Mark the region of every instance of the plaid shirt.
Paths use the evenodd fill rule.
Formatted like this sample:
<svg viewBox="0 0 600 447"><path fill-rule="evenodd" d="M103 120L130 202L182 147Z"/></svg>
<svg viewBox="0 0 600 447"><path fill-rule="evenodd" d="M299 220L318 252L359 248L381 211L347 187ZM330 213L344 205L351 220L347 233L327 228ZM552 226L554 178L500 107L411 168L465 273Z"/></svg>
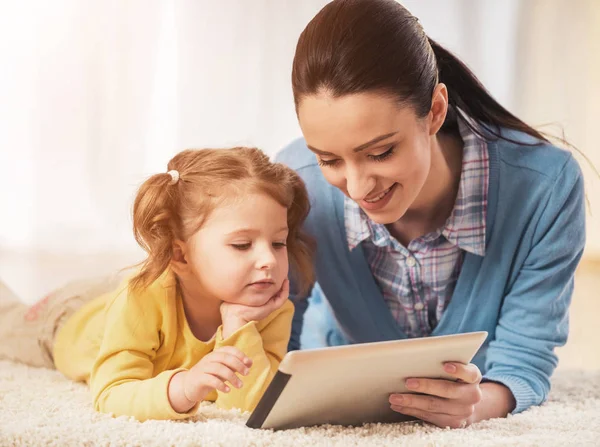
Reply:
<svg viewBox="0 0 600 447"><path fill-rule="evenodd" d="M405 247L391 235L385 226L371 221L355 202L345 197L345 225L348 245L351 251L361 243L374 277L393 316L408 337L421 337L429 335L438 323L451 298L460 272L465 251L481 256L485 255L485 231L489 170L489 159L486 141L474 134L460 118L459 129L464 145L461 176L455 206L444 226L433 232L417 238Z"/></svg>

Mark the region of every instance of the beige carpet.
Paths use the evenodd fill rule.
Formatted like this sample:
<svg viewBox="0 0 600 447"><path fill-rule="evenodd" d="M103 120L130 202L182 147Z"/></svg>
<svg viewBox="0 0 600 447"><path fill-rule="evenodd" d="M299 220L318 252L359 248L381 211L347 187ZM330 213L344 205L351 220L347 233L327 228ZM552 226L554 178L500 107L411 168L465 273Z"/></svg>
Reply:
<svg viewBox="0 0 600 447"><path fill-rule="evenodd" d="M234 411L219 411L211 405L202 406L199 415L191 420L182 422L162 421L150 421L142 423L126 418L113 418L92 411L87 387L67 381L55 371L31 368L6 362L0 362L0 446L213 446L352 446L462 446L466 445L483 446L600 446L600 372L558 372L554 382L554 388L549 402L543 406L513 417L483 422L463 430L445 430L418 423L386 425L369 425L357 428L330 426L274 432L248 429L244 424L247 416Z"/></svg>

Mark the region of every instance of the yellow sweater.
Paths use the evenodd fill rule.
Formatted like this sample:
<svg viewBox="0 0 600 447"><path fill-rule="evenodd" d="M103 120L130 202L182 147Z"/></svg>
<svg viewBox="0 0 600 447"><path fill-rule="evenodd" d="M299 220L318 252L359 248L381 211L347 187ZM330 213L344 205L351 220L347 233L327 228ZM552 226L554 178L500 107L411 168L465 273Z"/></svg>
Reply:
<svg viewBox="0 0 600 447"><path fill-rule="evenodd" d="M248 323L226 339L222 338L221 327L210 341L202 342L194 336L186 320L182 299L177 290L175 275L168 271L142 293L130 293L125 281L115 292L96 298L75 313L58 332L53 352L56 368L71 380L89 382L96 410L112 414L132 416L141 421L149 419L182 419L196 413L197 405L185 414L178 413L171 407L168 397L168 383L176 372L189 369L214 349L225 346L235 346L253 360L249 375L241 377L245 385L240 389L231 386L229 394L214 391L206 397L222 408L238 408L249 411L255 407L272 378L287 349L294 306L289 300L278 310L262 321Z"/></svg>

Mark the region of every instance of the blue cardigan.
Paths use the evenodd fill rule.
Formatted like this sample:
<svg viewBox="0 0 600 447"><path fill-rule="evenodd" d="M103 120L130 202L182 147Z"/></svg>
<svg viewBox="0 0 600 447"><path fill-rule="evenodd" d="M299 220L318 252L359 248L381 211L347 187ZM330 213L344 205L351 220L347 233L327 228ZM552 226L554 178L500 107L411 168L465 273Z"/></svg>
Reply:
<svg viewBox="0 0 600 447"><path fill-rule="evenodd" d="M486 380L502 383L512 391L517 403L514 414L544 402L550 390L550 377L558 363L554 348L566 343L568 332L568 312L573 290L573 276L585 246L585 204L583 178L579 166L570 153L547 144L525 145L536 141L527 135L513 131L504 131L504 135L521 144L490 138L488 144L490 167L486 235L486 253L483 257L467 253L451 301L431 336L486 330L489 336L473 362L480 368ZM332 318L312 312L313 318L304 322L304 330L327 332L328 344L373 342L407 338L392 316L372 275L361 246L350 252L345 237L343 194L324 180L314 155L300 138L278 153L277 160L296 170L307 185L312 208L305 226L306 231L316 239L317 250L315 267L319 289L323 291L325 302L318 313L331 312ZM290 349L299 349L304 317L309 303L306 297L293 296L296 305Z"/></svg>

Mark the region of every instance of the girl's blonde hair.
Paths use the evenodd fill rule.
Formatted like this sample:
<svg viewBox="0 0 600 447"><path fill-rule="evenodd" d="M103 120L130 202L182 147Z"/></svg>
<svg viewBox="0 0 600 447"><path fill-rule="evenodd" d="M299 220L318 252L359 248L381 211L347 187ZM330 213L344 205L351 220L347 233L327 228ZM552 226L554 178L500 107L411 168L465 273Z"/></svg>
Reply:
<svg viewBox="0 0 600 447"><path fill-rule="evenodd" d="M306 292L315 280L312 261L313 243L300 229L310 209L308 197L304 183L293 170L279 163L272 163L262 151L254 148L237 147L229 149L214 149L186 150L174 156L168 164L168 170L180 173L178 181L169 173L156 174L145 181L139 189L133 207L133 227L135 238L139 244L148 254L139 271L129 282L132 289L144 289L157 279L169 266L173 253L174 240L186 241L199 230L212 211L222 202L249 193L266 193L287 209L289 233L287 243L291 274L297 285L297 293Z"/></svg>

